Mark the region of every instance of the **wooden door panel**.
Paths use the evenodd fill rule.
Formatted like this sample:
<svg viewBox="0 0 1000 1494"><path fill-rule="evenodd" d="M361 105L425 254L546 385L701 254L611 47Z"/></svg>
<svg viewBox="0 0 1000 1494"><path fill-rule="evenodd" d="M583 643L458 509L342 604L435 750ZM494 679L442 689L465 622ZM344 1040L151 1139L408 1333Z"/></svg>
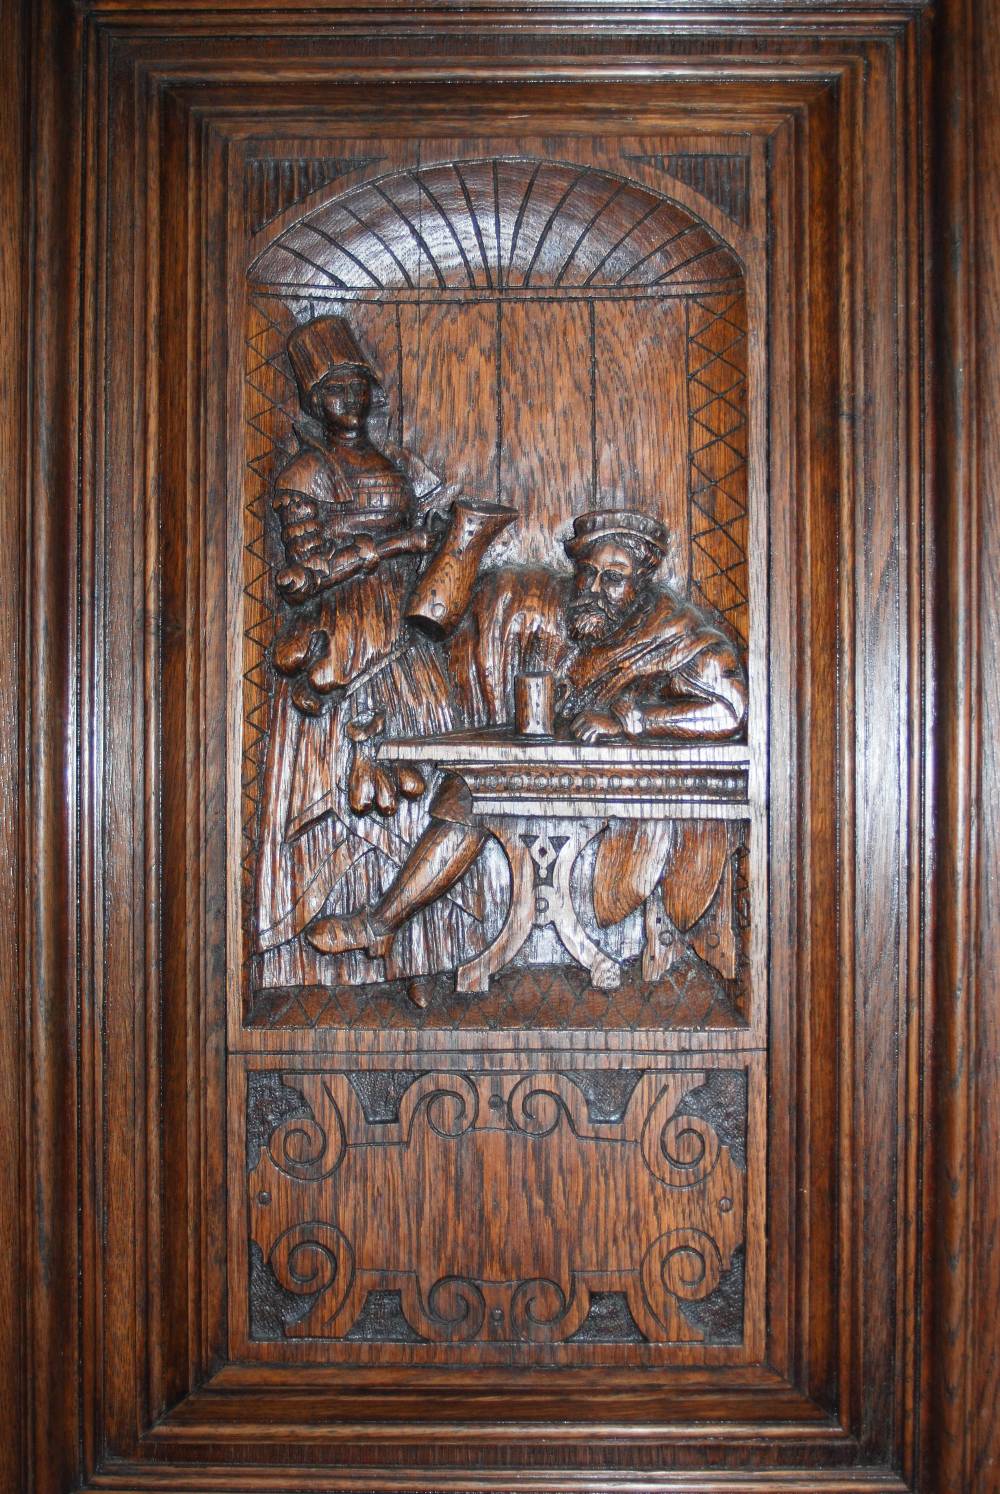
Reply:
<svg viewBox="0 0 1000 1494"><path fill-rule="evenodd" d="M42 988L29 1028L40 1135L33 1283L25 1314L35 1381L22 1481L28 1489L573 1488L988 1490L991 1472L939 1413L955 1386L956 1259L965 1076L949 1089L934 1055L960 1056L961 1029L938 1007L947 951L934 837L956 750L934 707L950 690L949 635L934 631L953 574L934 549L961 483L934 444L937 412L953 410L939 343L942 264L925 173L957 169L935 98L934 39L969 47L972 24L902 3L705 8L507 15L143 5L98 0L70 18L39 10L36 76L52 89L56 38L79 85L77 140L41 146L36 203L67 173L82 194L72 227L32 220L40 283L62 262L69 323L42 297L30 310L36 346L63 355L70 420L50 422L50 363L32 364L30 419L59 457L66 526L30 542L66 565L30 602L34 657L62 680L65 821L30 840L51 859L29 950L44 972L63 907L65 1029ZM80 1390L71 1409L52 1390L59 1351ZM52 747L52 722L36 696L29 728ZM73 1240L46 1245L60 1200Z"/></svg>
<svg viewBox="0 0 1000 1494"><path fill-rule="evenodd" d="M317 951L310 931L373 906L392 878L405 883L434 824L441 769L410 748L427 790L391 815L351 812L354 779L395 770L379 761L400 734L511 725L512 671L547 661L538 639L553 624L534 592L571 580L565 541L574 518L610 510L638 511L661 547L654 559L712 627L742 679L750 613L766 629L764 599L749 597L746 271L724 239L691 209L699 193L682 184L685 206L649 184L676 186L674 138L650 157L647 139L486 135L442 144L413 135L352 139L349 176L315 190L248 265L245 402L251 449L244 514L246 599L243 806L245 1024L230 1042L250 1054L269 1036L267 1068L230 1063L232 1155L246 1158L246 1184L232 1189L229 1311L234 1355L290 1364L529 1366L760 1363L764 1340L762 945L757 933L758 994L750 977L753 931L767 921L750 872L751 819L766 840L760 791L762 708L723 745L657 756L618 733L618 750L581 751L565 711L558 746L543 745L519 767L487 732L473 765L454 769L492 841L423 914L399 921L385 953ZM447 523L448 491L509 506L503 531L481 556L472 613L439 654L454 710L406 694L418 675L391 682L383 654L349 674L346 697L310 718L280 668L287 630L322 625L282 588L290 544L274 510L284 485L313 483L301 452L321 449L298 349L330 346L347 331L378 382L369 425L376 447L399 434L420 464L414 482ZM650 1046L696 1054L708 1031L721 1051L745 1049L735 1068L660 1069ZM482 990L463 989L466 964L501 944L528 897L527 921ZM357 585L356 606L399 604L415 581L399 568ZM324 1067L288 1071L274 1049L295 1032L303 1055L322 1045ZM362 745L349 737L378 707L389 724ZM394 1064L355 1068L359 1051L380 1052L391 1033ZM762 284L762 246L736 234ZM329 649L354 654L356 622Z"/></svg>

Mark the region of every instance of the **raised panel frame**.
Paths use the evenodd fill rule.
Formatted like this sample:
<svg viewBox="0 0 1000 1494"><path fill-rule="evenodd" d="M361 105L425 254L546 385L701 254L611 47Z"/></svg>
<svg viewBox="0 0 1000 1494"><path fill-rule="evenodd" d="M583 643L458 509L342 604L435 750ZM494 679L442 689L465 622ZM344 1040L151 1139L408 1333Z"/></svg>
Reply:
<svg viewBox="0 0 1000 1494"><path fill-rule="evenodd" d="M276 35L252 18L241 38L233 13L197 12L198 26L179 43L152 7L148 16L102 5L60 39L86 57L86 155L108 192L81 195L80 528L66 531L66 574L77 584L80 610L70 614L66 682L80 653L79 715L71 715L82 818L35 839L79 879L81 921L67 931L82 973L78 1040L48 1068L44 1022L32 1050L39 1113L52 1115L58 1065L70 1059L81 1124L78 1177L68 1159L54 1163L59 1139L44 1127L43 1189L81 1199L81 1473L93 1488L496 1486L501 1460L488 1396L435 1394L433 1408L387 1392L373 1417L336 1386L313 1387L290 1415L282 1390L238 1368L216 1369L224 1287L210 1233L225 1185L207 1140L219 1129L222 912L209 890L226 870L210 833L218 635L210 558L226 551L213 529L209 475L224 471L225 453L212 450L230 390L176 382L176 370L198 368L199 310L220 264L208 250L225 154L266 108L285 115L281 90L257 68L253 52L265 42L294 75L298 24L311 35L302 79L329 97L329 79L338 64L434 89L446 35L456 75L519 87L526 72L555 80L614 77L619 91L630 68L598 44L585 62L555 25L541 37L523 27L529 59L496 61L490 27L437 35L414 29L428 61L380 63L377 16L361 38L331 17L317 47L314 21L294 23ZM818 808L814 835L835 838L842 870L838 907L843 972L835 1000L774 1047L771 1090L798 1094L800 1118L837 1137L838 1222L796 1211L797 1244L789 1253L783 1373L720 1392L601 1396L560 1388L539 1417L539 1389L521 1423L519 1486L556 1476L561 1488L606 1481L612 1467L665 1487L913 1488L921 1458L920 1224L928 1195L920 1119L934 1113L919 1084L929 1050L921 818L913 811L930 800L924 755L927 532L919 434L925 367L920 358L921 242L898 226L925 207L916 125L924 117L923 19L903 5L824 18L818 6L789 31L769 19L700 33L692 64L684 12L631 37L640 85L683 93L682 110L717 111L719 81L728 83L727 104L773 124L777 150L789 148L797 193L787 243L817 226L802 206L822 199L829 169L815 143L835 141L851 225L842 266L840 369L863 397L835 415L848 428L841 450L857 484L833 519L842 566L839 612L818 550L829 517L819 500L805 527L813 610L839 617L839 665L851 676L834 741L810 745L840 775L840 822L827 824ZM45 1262L31 1306L36 1363L44 1370L35 1404L64 1428L73 1414L44 1386L52 1261ZM841 1314L823 1310L822 1272L836 1234ZM810 1199L821 1191L822 1147L793 1162ZM327 1466L280 1475L237 1465L302 1459L301 1446ZM54 1446L36 1459L38 1488L67 1488ZM799 461L829 414L814 398L800 428ZM888 895L895 940L876 938L866 916ZM836 1030L853 1058L829 1085L828 1041ZM896 1083L867 1087L865 1065L899 1058ZM132 522L109 521L109 494L133 489ZM897 228L887 236L878 181L893 182ZM899 1139L899 1163L864 1145L887 1131ZM771 1147L782 1150L788 1102L774 1106ZM754 1484L721 1470L760 1457ZM829 683L829 655L807 670L813 689ZM861 1267L867 1248L877 1249L882 1281ZM446 1477L428 1444L451 1449ZM188 1217L173 1218L166 1201L188 1203ZM886 1294L899 1294L892 1315L880 1310ZM202 874L186 883L180 869L195 864Z"/></svg>

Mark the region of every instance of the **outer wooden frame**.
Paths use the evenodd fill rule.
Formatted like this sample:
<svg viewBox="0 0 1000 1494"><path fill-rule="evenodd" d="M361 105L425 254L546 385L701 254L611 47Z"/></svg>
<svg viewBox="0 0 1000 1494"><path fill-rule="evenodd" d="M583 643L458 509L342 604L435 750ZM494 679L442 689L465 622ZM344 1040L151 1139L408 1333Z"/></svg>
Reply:
<svg viewBox="0 0 1000 1494"><path fill-rule="evenodd" d="M0 1441L9 1487L56 1494L72 1489L607 1488L990 1491L997 1480L995 1223L998 1036L985 1022L1000 946L996 907L986 895L997 827L979 812L998 802L1000 638L988 583L1000 565L995 479L1000 378L989 323L1000 289L990 213L1000 182L1000 149L989 128L1000 85L1000 42L986 6L951 0L938 21L907 3L689 4L567 12L554 5L490 14L288 5L272 16L228 3L142 6L99 0L82 13L45 0L12 11L12 28L31 69L4 92L5 204L16 247L4 277L4 545L7 594L25 605L4 610L3 875L18 999L0 1038L0 1096L17 1160L3 1172L3 1333L21 1373L0 1391L15 1435ZM862 108L838 138L847 175L845 266L861 289L842 348L859 401L840 415L855 475L841 513L842 560L853 579L853 608L841 618L841 657L854 674L840 733L846 764L840 854L858 942L839 953L854 1034L840 1078L837 1343L818 1274L835 1236L807 1236L790 1258L797 1327L791 1378L768 1389L616 1396L597 1386L553 1399L399 1393L392 1404L320 1390L248 1393L231 1370L212 1378L223 1305L206 1218L221 1217L224 1185L209 1144L222 1118L200 1104L204 1069L220 1059L203 993L219 981L221 910L202 889L224 884L200 834L215 721L202 719L204 657L190 642L218 627L197 554L180 541L192 522L203 536L214 511L189 474L213 468L194 438L223 427L225 388L200 390L167 372L200 366L187 308L219 266L194 186L224 119L241 108L287 107L269 55L302 53L321 82L326 39L377 75L382 41L388 76L488 72L617 81L671 72L727 80L731 97L766 76L777 105L790 78L838 107L853 87ZM133 410L128 432L104 400L104 369ZM686 59L669 63L670 37L688 31L700 39ZM814 1048L799 1061L820 1088L829 1055ZM187 862L201 871L186 888L160 868ZM115 523L107 522L105 470L116 480ZM109 204L103 188L124 175L130 192ZM822 587L831 557L818 554L810 585ZM134 294L152 268L159 296ZM819 1191L805 1150L801 1187ZM161 804L188 807L161 824ZM969 372L980 379L977 422Z"/></svg>

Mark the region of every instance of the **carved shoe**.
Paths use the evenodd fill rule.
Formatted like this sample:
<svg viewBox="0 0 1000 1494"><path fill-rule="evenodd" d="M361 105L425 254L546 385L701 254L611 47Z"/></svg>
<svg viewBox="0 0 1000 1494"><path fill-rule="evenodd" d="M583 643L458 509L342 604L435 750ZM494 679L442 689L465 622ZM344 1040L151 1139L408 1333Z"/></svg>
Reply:
<svg viewBox="0 0 1000 1494"><path fill-rule="evenodd" d="M364 949L371 957L383 957L387 955L393 941L394 931L385 931L375 927L365 912L351 915L334 915L314 921L304 933L312 947L325 954L337 955Z"/></svg>

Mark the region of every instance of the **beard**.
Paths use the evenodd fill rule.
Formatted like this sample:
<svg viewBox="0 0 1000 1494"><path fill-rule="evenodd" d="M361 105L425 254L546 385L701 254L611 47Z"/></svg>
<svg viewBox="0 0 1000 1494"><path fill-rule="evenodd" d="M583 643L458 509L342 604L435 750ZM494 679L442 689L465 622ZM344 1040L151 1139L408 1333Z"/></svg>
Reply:
<svg viewBox="0 0 1000 1494"><path fill-rule="evenodd" d="M568 631L570 639L576 642L593 642L602 640L617 630L625 620L630 609L626 607L615 608L597 597L573 602L568 609Z"/></svg>

